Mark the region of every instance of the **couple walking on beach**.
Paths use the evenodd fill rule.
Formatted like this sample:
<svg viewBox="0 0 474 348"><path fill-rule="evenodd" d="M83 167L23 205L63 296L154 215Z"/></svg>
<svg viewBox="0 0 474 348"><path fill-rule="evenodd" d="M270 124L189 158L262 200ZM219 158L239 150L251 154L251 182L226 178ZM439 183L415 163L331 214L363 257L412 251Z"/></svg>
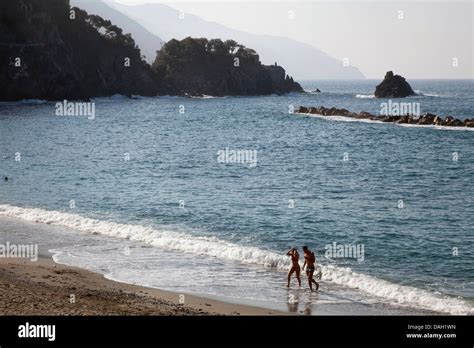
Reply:
<svg viewBox="0 0 474 348"><path fill-rule="evenodd" d="M303 246L304 258L304 263L302 268L304 272L306 265L306 272L308 279L308 283L311 291L313 291L313 282L316 286L316 292L319 288L319 284L313 279L315 268L315 263L316 261L314 253L306 246ZM299 262L299 254L296 248L292 248L291 250L287 252L287 256L291 256L292 265L289 271L288 276L288 287L290 287L290 280L293 273L295 273L300 287L301 287L301 283L300 274L301 272Z"/></svg>

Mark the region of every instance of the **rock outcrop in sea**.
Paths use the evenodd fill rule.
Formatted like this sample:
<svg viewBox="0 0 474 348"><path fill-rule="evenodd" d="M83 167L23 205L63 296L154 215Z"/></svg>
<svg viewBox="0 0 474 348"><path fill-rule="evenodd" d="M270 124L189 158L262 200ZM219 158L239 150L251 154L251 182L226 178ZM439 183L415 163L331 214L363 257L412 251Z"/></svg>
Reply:
<svg viewBox="0 0 474 348"><path fill-rule="evenodd" d="M300 106L296 112L296 113L307 114L314 114L322 116L341 116L356 119L365 119L383 122L401 124L424 125L429 125L453 127L474 127L474 119L459 120L451 116L447 116L444 118L434 114L426 113L418 117L413 115L389 116L391 115L374 115L368 112L363 111L359 113L350 112L348 109L339 109L334 107L330 108L326 108L322 106L318 107L308 107Z"/></svg>
<svg viewBox="0 0 474 348"><path fill-rule="evenodd" d="M392 71L388 71L385 76L383 81L377 86L374 94L376 98L400 98L405 97L416 94L408 83L405 78L399 75L394 75Z"/></svg>

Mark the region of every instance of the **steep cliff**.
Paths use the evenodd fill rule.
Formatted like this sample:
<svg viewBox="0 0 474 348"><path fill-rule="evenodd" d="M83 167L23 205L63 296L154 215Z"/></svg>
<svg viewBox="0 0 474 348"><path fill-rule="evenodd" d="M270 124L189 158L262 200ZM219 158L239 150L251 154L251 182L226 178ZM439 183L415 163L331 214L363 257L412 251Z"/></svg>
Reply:
<svg viewBox="0 0 474 348"><path fill-rule="evenodd" d="M105 96L118 93L127 95L134 94L151 95L155 92L154 82L151 76L149 66L141 60L140 52L130 35L124 35L121 29L95 15L89 15L83 10L76 8L71 9L67 0L17 0L3 2L0 14L0 99L5 100L13 100L37 98L49 100L72 99L86 99L93 96Z"/></svg>

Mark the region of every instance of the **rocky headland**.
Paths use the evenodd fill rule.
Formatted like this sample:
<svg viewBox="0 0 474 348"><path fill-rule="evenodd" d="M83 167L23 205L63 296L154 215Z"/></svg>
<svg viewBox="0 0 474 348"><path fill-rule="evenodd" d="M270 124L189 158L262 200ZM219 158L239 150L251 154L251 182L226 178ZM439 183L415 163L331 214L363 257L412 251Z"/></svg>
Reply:
<svg viewBox="0 0 474 348"><path fill-rule="evenodd" d="M302 87L289 76L281 66L275 65L262 65L257 52L232 40L223 41L219 39L194 38L188 37L182 40L169 40L158 53L155 61L152 66L152 70L156 75L157 80L161 83L163 90L170 94L198 96L203 95L221 96L228 95L257 95L280 94L291 92L303 92Z"/></svg>
<svg viewBox="0 0 474 348"><path fill-rule="evenodd" d="M300 85L287 75L282 67L276 65L268 66L261 64L258 53L231 40L226 41L188 38L180 41L171 40L161 49L153 65L148 65L131 35L124 33L122 29L107 20L76 7L71 8L68 0L16 0L2 2L0 13L0 100L9 101L28 99L60 100L67 99L76 100L120 94L129 96L136 95L152 96L157 95L261 95L303 91Z"/></svg>

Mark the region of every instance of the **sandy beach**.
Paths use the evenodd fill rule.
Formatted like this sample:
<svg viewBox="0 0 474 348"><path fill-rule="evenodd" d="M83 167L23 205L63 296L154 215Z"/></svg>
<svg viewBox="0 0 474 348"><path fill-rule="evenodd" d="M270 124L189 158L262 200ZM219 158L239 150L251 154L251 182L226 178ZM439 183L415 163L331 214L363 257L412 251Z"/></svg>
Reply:
<svg viewBox="0 0 474 348"><path fill-rule="evenodd" d="M57 264L51 259L46 257L40 257L36 263L26 259L0 258L0 315L7 315L157 315L162 316L177 315L267 315L280 313L273 311L249 306L230 304L189 295L182 295L174 293L111 281L96 273L81 269Z"/></svg>

